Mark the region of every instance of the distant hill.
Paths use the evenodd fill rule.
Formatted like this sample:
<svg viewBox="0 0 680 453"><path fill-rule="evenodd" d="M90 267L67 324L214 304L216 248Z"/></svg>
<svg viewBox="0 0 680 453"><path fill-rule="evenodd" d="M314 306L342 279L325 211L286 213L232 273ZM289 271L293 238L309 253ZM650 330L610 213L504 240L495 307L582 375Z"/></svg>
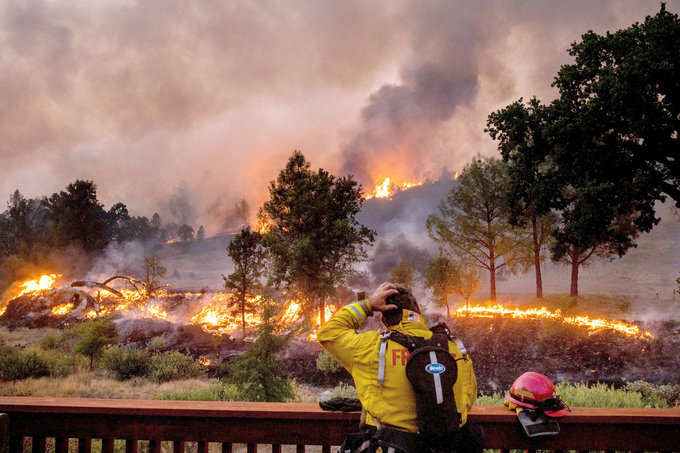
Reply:
<svg viewBox="0 0 680 453"><path fill-rule="evenodd" d="M369 272L371 281L387 278L392 267L402 260L410 261L418 270L422 271L430 257L436 255L438 247L428 236L425 226L426 217L436 211L439 204L456 183L450 176L396 193L391 199L367 199L359 216L359 221L378 232L376 244L369 253L372 261L359 266ZM668 204L658 206L663 220L651 233L640 235L637 248L631 249L625 257L610 262L597 260L582 270L579 284L581 293L595 293L629 295L634 299L653 301L659 299L672 300L675 280L680 274L680 221ZM233 272L232 264L225 250L233 235L226 233L187 245L178 243L164 245L159 254L168 271L168 280L174 286L184 288L222 288L221 274ZM566 293L569 287L569 268L548 261L544 266L544 290L548 293ZM498 284L499 295L520 293L531 294L534 290L534 274L530 272L523 275L502 277ZM481 289L479 296L487 290Z"/></svg>

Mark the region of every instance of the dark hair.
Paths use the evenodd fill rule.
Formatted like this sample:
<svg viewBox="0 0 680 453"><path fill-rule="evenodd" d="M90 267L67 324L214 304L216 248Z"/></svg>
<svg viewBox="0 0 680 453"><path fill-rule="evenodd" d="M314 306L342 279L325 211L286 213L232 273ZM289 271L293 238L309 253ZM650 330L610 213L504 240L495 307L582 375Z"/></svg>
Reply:
<svg viewBox="0 0 680 453"><path fill-rule="evenodd" d="M386 304L393 304L400 308L398 308L383 312L383 317L384 323L388 326L399 324L402 319L404 309L420 313L420 310L416 300L408 287L397 286L398 293L388 296L386 300Z"/></svg>

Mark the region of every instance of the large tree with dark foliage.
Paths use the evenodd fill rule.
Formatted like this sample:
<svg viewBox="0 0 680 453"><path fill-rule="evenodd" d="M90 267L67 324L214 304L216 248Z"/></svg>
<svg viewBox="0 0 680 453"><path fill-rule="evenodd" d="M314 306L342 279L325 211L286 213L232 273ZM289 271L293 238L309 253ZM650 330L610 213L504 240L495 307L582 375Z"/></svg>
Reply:
<svg viewBox="0 0 680 453"><path fill-rule="evenodd" d="M627 28L603 36L589 31L569 51L576 61L561 68L554 82L561 96L545 109L536 102L526 107L516 102L489 119L498 128L502 145L507 145L506 159L521 170L516 182L526 195L539 194L536 205L538 212L558 211L562 218L554 232L553 259L565 261L571 265L571 296L577 296L579 268L593 256L612 257L624 255L640 233L650 231L659 221L655 211L655 203L671 197L680 207L680 61L680 19L662 6L659 13ZM504 115L510 122L500 126L496 123ZM538 170L539 179L532 179L531 169Z"/></svg>
<svg viewBox="0 0 680 453"><path fill-rule="evenodd" d="M111 239L111 230L108 223L108 216L101 203L97 200L96 185L91 181L77 180L73 183L68 185L65 191L53 194L46 203L50 218L54 226L54 241L56 246L63 246L71 244L78 244L86 251L94 251L104 249Z"/></svg>
<svg viewBox="0 0 680 453"><path fill-rule="evenodd" d="M335 177L325 170L312 171L302 152L295 151L275 181L271 182L269 188L269 200L264 203L263 212L272 227L264 237L264 243L271 258L271 278L276 285L284 285L302 299L307 319L315 308L320 308L323 323L325 299L334 293L336 287L350 275L353 263L366 258L365 246L374 241L375 232L359 223L356 218L363 202L361 189L351 176Z"/></svg>
<svg viewBox="0 0 680 453"><path fill-rule="evenodd" d="M498 141L498 147L506 163L509 178L508 189L508 198L510 213L510 223L516 226L527 227L530 238L527 242L528 251L532 258L535 272L537 298L543 298L541 266L544 251L552 238L551 234L556 226L557 216L551 212L551 201L556 195L557 184L554 184L550 166L546 164L545 159L551 149L552 144L547 132L550 119L549 109L534 98L525 105L521 99L489 115L486 130L493 139Z"/></svg>
<svg viewBox="0 0 680 453"><path fill-rule="evenodd" d="M227 251L234 265L234 272L227 276L222 276L225 282L225 288L235 294L242 318L242 329L244 336L246 327L245 317L246 311L254 311L256 307L249 303L247 296L260 287L260 278L264 270L264 263L266 256L266 251L262 245L262 237L260 233L250 230L250 226L246 226L230 241Z"/></svg>
<svg viewBox="0 0 680 453"><path fill-rule="evenodd" d="M548 159L557 167L556 175L561 191L553 205L562 211L563 222L556 234L555 257L566 257L572 264L572 295L577 295L578 263L595 252L611 257L621 256L634 245L637 234L651 230L659 221L655 211L655 203L670 196L680 206L680 69L680 19L662 6L659 13L627 28L604 35L588 32L582 36L582 41L571 45L570 54L575 57L575 63L561 67L554 84L560 91L560 98L552 104L554 119L550 133L556 141Z"/></svg>
<svg viewBox="0 0 680 453"><path fill-rule="evenodd" d="M569 52L575 59L575 63L562 66L553 84L561 91L557 105L561 114L565 109L573 115L565 115L564 120L578 120L574 125L568 125L566 121L561 122L561 131L570 139L557 157L564 157L578 145L585 147L573 157L578 169L589 163L589 154L597 153L600 161L613 167L604 183L615 183L620 196L613 199L615 205L623 204L624 208L632 207L636 211L635 224L645 232L658 222L654 210L654 203L670 195L680 207L680 66L680 19L677 14L668 13L663 3L658 13L617 32L600 35L590 31L582 36L582 41L573 44Z"/></svg>

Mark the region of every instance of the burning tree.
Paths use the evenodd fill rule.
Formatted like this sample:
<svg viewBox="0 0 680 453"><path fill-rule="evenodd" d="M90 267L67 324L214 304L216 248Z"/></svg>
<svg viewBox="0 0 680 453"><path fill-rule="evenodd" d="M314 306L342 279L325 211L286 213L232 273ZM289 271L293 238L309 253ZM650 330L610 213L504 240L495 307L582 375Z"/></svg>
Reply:
<svg viewBox="0 0 680 453"><path fill-rule="evenodd" d="M236 295L241 314L242 331L245 337L246 322L245 313L254 309L249 302L248 295L261 286L259 279L264 269L264 262L266 258L266 252L262 245L262 234L250 230L250 226L245 226L230 242L227 251L234 264L235 271L228 276L222 276L225 282L225 289L230 290Z"/></svg>
<svg viewBox="0 0 680 453"><path fill-rule="evenodd" d="M160 259L156 256L144 257L144 277L143 282L145 297L148 299L154 298L156 294L163 286L160 279L165 277L167 270L161 263Z"/></svg>
<svg viewBox="0 0 680 453"><path fill-rule="evenodd" d="M267 219L269 230L264 236L264 244L271 258L271 279L277 285L284 285L299 297L304 304L306 318L310 319L315 308L320 309L322 324L325 320L325 301L352 272L352 265L359 260L366 259L365 246L374 241L375 232L359 223L356 218L364 201L361 188L350 176L337 178L323 169L313 172L302 153L296 150L275 181L270 182L269 200L265 202L262 210Z"/></svg>
<svg viewBox="0 0 680 453"><path fill-rule="evenodd" d="M526 265L526 256L522 252L522 238L508 221L509 207L507 196L509 183L506 165L500 160L491 158L486 160L476 159L465 167L459 178L460 184L454 187L439 207L440 215L429 215L426 224L431 237L448 249L451 253L471 262L476 266L489 272L490 284L490 299L496 300L496 274L500 271L516 272L521 266Z"/></svg>

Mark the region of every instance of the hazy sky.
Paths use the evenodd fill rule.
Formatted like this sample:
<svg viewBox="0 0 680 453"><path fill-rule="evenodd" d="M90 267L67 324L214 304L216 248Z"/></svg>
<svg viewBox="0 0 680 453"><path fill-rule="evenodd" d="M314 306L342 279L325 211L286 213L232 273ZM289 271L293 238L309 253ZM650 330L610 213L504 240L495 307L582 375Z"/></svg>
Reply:
<svg viewBox="0 0 680 453"><path fill-rule="evenodd" d="M136 214L150 215L156 209L169 216L167 202L176 192L190 199L202 221L216 230L218 222L209 220L210 214L221 215L241 196L257 206L265 196L267 182L273 179L293 149L301 149L316 168L321 166L339 174L352 173L367 186L380 176L391 176L398 180L436 178L445 170L458 171L474 153L493 154L496 148L483 131L487 114L522 96L550 100L556 94L549 84L561 64L571 61L565 49L589 28L601 32L626 26L659 10L659 1L391 1L269 1L99 0L2 0L0 10L0 201L17 187L27 196L47 195L79 177L96 181L101 199L107 206L120 199ZM669 1L668 10L679 12L680 1Z"/></svg>

